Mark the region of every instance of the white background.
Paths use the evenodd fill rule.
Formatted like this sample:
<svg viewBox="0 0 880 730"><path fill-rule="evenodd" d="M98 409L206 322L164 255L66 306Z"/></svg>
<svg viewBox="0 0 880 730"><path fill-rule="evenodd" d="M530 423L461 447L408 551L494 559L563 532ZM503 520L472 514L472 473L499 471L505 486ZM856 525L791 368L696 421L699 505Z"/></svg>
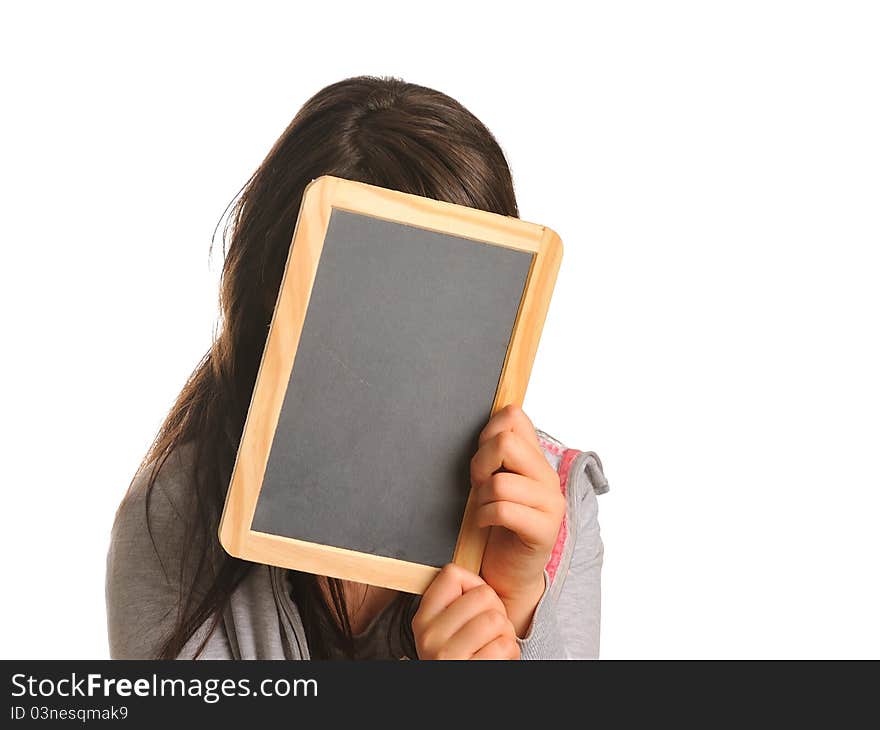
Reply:
<svg viewBox="0 0 880 730"><path fill-rule="evenodd" d="M2 246L3 527L2 654L6 657L106 657L103 578L110 523L130 478L183 382L211 341L220 256L207 260L211 234L224 209L306 98L328 83L361 73L395 75L454 95L494 131L510 159L523 218L552 226L565 240L565 258L525 405L534 422L570 445L600 453L613 489L599 500L604 543L603 657L879 657L878 555L880 404L878 249L880 242L880 22L872 2L544 3L351 3L206 4L28 3L0 15Z"/></svg>

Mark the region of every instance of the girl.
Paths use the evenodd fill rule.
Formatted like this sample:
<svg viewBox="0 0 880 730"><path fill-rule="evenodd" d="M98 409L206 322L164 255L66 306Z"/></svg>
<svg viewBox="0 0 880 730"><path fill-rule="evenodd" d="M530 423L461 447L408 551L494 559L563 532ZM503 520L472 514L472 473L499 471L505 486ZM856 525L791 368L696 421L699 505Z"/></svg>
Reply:
<svg viewBox="0 0 880 730"><path fill-rule="evenodd" d="M187 382L139 468L116 515L108 557L106 589L110 651L113 658L461 658L524 659L598 656L599 580L603 551L596 516L596 494L608 489L596 454L569 449L534 427L521 409L508 406L494 415L483 430L471 463L471 479L479 498L479 525L491 527L480 576L448 564L421 598L385 589L237 560L227 555L218 544L217 528L304 189L313 178L328 174L511 216L519 216L509 167L492 133L456 101L436 91L394 79L362 77L341 81L320 91L303 106L240 193L224 232L225 257L220 294L222 322L214 342Z"/></svg>

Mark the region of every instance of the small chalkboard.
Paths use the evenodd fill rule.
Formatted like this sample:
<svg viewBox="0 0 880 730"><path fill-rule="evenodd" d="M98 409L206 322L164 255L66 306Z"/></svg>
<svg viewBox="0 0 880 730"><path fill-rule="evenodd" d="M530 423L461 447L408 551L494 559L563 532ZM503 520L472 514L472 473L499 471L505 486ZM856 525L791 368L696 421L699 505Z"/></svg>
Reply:
<svg viewBox="0 0 880 730"><path fill-rule="evenodd" d="M521 404L561 257L561 242L551 229L515 219L325 175L306 189L229 489L220 529L220 541L229 553L245 559L414 592L423 592L441 566L451 560L478 572L486 535L469 520L469 464L479 433L493 412L509 403Z"/></svg>

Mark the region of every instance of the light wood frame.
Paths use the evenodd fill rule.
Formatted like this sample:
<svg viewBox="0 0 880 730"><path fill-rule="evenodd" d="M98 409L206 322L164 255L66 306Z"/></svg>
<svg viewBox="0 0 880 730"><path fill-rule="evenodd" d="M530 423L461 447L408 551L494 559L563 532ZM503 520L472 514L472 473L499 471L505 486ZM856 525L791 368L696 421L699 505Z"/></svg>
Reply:
<svg viewBox="0 0 880 730"><path fill-rule="evenodd" d="M304 323L331 212L335 208L470 239L488 244L531 252L533 257L490 415L508 404L522 404L562 256L562 244L557 234L549 228L510 217L325 175L312 181L305 190L226 499L219 529L219 540L228 554L247 560L421 594L439 571L437 567L254 531L251 526L273 440ZM477 528L474 519L474 494L472 489L467 501L452 561L474 572L479 572L489 528Z"/></svg>

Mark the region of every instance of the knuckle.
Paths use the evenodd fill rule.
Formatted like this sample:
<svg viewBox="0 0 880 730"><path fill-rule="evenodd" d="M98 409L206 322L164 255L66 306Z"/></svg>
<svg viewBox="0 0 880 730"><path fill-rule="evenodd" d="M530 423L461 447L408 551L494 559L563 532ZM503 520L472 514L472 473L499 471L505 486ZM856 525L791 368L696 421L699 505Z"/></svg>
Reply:
<svg viewBox="0 0 880 730"><path fill-rule="evenodd" d="M499 497L507 492L507 475L502 472L492 475L487 483L487 492L494 497Z"/></svg>
<svg viewBox="0 0 880 730"><path fill-rule="evenodd" d="M518 658L520 655L519 647L516 641L512 637L505 636L500 641L501 645L500 647L503 655L512 658Z"/></svg>
<svg viewBox="0 0 880 730"><path fill-rule="evenodd" d="M473 591L476 595L479 606L486 606L491 604L495 597L495 592L489 585L485 583L473 589Z"/></svg>
<svg viewBox="0 0 880 730"><path fill-rule="evenodd" d="M472 484L477 485L485 480L486 474L486 469L479 463L478 456L475 454L471 459L469 469L469 477Z"/></svg>
<svg viewBox="0 0 880 730"><path fill-rule="evenodd" d="M507 451L511 450L516 440L515 434L512 431L506 430L500 432L497 437L497 441L500 451Z"/></svg>
<svg viewBox="0 0 880 730"><path fill-rule="evenodd" d="M502 632L507 627L508 621L506 616L498 610L490 610L484 614L484 620L487 626L491 631Z"/></svg>
<svg viewBox="0 0 880 730"><path fill-rule="evenodd" d="M509 403L500 411L509 417L519 417L522 413L522 409L514 403Z"/></svg>
<svg viewBox="0 0 880 730"><path fill-rule="evenodd" d="M422 634L424 626L423 620L418 611L413 618L411 622L411 626L414 636L418 637Z"/></svg>
<svg viewBox="0 0 880 730"><path fill-rule="evenodd" d="M491 502L484 505L482 509L484 510L484 516L488 522L494 524L497 520L497 512L498 502Z"/></svg>
<svg viewBox="0 0 880 730"><path fill-rule="evenodd" d="M427 650L436 644L435 638L435 631L431 626L426 626L421 628L417 638L422 647Z"/></svg>
<svg viewBox="0 0 880 730"><path fill-rule="evenodd" d="M497 502L494 503L496 519L500 522L507 522L510 516L510 505L506 502Z"/></svg>

